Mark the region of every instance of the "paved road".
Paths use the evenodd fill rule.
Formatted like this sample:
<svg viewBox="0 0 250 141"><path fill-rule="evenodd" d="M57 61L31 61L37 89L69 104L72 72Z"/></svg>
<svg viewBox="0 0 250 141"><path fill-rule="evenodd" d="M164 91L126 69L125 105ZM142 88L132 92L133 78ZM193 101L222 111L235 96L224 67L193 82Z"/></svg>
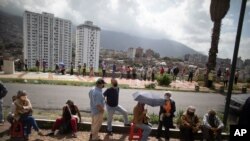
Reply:
<svg viewBox="0 0 250 141"><path fill-rule="evenodd" d="M71 99L78 105L81 110L89 110L89 100L88 93L91 87L64 86L54 85L19 84L7 83L6 82L6 86L9 92L4 100L4 106L9 106L11 103L11 97L16 94L17 90L27 90L28 96L31 100L33 107L37 108L41 108L60 109L65 103L67 99ZM193 105L197 108L197 112L200 116L204 114L210 107L223 112L224 106L225 97L219 94L200 93L184 92L173 92L172 97L176 102L177 109L184 109L189 105ZM140 90L132 89L120 89L120 103L123 107L127 109L129 113L132 113L133 108L136 103L133 99L132 94ZM147 106L150 113L158 114L159 110L159 107L154 107ZM163 96L163 91L156 91L152 90L153 93L158 94Z"/></svg>

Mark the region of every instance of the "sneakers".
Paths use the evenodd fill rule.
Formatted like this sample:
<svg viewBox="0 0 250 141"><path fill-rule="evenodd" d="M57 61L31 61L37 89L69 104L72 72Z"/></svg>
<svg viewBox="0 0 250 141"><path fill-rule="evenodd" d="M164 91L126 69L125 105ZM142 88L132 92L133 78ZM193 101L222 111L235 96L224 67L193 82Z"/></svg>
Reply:
<svg viewBox="0 0 250 141"><path fill-rule="evenodd" d="M51 132L46 135L47 136L54 136L54 132Z"/></svg>
<svg viewBox="0 0 250 141"><path fill-rule="evenodd" d="M44 134L40 131L38 131L38 135L40 136L44 136Z"/></svg>
<svg viewBox="0 0 250 141"><path fill-rule="evenodd" d="M129 128L130 124L129 123L125 123L124 126L128 126Z"/></svg>

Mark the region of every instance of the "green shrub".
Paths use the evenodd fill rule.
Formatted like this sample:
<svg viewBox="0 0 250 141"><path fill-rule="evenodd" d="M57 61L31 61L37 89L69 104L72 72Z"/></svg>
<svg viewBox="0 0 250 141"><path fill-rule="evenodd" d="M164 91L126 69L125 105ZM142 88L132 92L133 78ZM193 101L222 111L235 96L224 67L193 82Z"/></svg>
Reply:
<svg viewBox="0 0 250 141"><path fill-rule="evenodd" d="M158 76L157 81L160 86L169 86L169 84L170 84L172 80L171 81L170 75L166 74L162 75L164 76Z"/></svg>
<svg viewBox="0 0 250 141"><path fill-rule="evenodd" d="M33 72L37 72L37 68L35 67L31 67L33 68L29 68L28 71Z"/></svg>
<svg viewBox="0 0 250 141"><path fill-rule="evenodd" d="M155 89L156 85L155 83L149 83L151 84L147 84L146 83L145 88L150 89Z"/></svg>
<svg viewBox="0 0 250 141"><path fill-rule="evenodd" d="M184 113L184 111L183 110L179 110L176 115L174 120L174 124L175 123L179 126L181 123L181 117Z"/></svg>

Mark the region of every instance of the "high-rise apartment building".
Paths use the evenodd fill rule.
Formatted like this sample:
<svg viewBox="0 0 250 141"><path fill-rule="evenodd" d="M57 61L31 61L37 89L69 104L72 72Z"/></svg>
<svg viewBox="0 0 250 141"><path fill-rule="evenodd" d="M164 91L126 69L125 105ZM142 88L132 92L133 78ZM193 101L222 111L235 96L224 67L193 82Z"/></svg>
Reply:
<svg viewBox="0 0 250 141"><path fill-rule="evenodd" d="M35 67L36 60L39 60L41 65L43 61L45 61L48 69L54 69L56 63L63 63L67 69L68 68L72 59L72 43L71 39L72 29L72 25L71 21L55 17L53 14L43 12L42 14L26 11L24 12L23 21L24 46L23 50L24 56L25 61L27 58L28 67Z"/></svg>
<svg viewBox="0 0 250 141"><path fill-rule="evenodd" d="M85 23L78 26L77 25L76 34L76 47L75 66L77 67L79 62L80 62L82 66L85 62L87 67L88 68L93 67L95 71L98 71L99 65L99 61L100 43L100 31L101 29L97 26L92 24L94 23L90 21L86 21Z"/></svg>

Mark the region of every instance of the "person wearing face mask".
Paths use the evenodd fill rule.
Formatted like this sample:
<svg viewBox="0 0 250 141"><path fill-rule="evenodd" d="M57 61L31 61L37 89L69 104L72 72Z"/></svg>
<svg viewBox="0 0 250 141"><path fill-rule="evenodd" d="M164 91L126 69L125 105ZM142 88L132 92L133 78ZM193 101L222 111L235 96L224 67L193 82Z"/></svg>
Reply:
<svg viewBox="0 0 250 141"><path fill-rule="evenodd" d="M27 95L26 91L18 91L17 98L14 103L16 108L15 107L14 117L15 121L20 121L22 122L24 127L27 127L25 131L25 139L28 140L29 136L30 133L31 135L31 127L33 127L36 132L37 130L38 134L39 135L43 135L43 134L39 129L37 124L33 116L32 115L32 106L30 101L27 97Z"/></svg>
<svg viewBox="0 0 250 141"><path fill-rule="evenodd" d="M160 138L161 136L162 126L164 126L165 130L165 140L169 140L170 136L169 135L169 128L173 128L174 127L173 125L173 121L174 113L176 110L175 102L171 99L170 100L171 94L171 92L170 91L166 91L164 96L165 98L165 104L160 107L159 118L158 130L157 134L157 138Z"/></svg>
<svg viewBox="0 0 250 141"><path fill-rule="evenodd" d="M90 100L91 118L92 118L91 129L90 140L96 141L101 140L99 136L98 137L98 133L101 127L103 119L104 111L104 107L105 101L102 92L103 87L104 89L104 85L107 83L101 78L99 78L96 82L96 86L90 90L89 95Z"/></svg>
<svg viewBox="0 0 250 141"><path fill-rule="evenodd" d="M216 112L213 110L209 110L208 113L205 114L203 118L203 131L202 129L203 134L203 138L208 141L213 140L221 140L221 134L222 130L224 127L224 125L222 121L216 116Z"/></svg>
<svg viewBox="0 0 250 141"><path fill-rule="evenodd" d="M180 132L181 136L181 140L186 141L192 141L194 140L194 136L198 131L200 128L200 122L198 117L195 113L195 109L196 110L194 106L189 106L187 109L187 110L181 117Z"/></svg>

